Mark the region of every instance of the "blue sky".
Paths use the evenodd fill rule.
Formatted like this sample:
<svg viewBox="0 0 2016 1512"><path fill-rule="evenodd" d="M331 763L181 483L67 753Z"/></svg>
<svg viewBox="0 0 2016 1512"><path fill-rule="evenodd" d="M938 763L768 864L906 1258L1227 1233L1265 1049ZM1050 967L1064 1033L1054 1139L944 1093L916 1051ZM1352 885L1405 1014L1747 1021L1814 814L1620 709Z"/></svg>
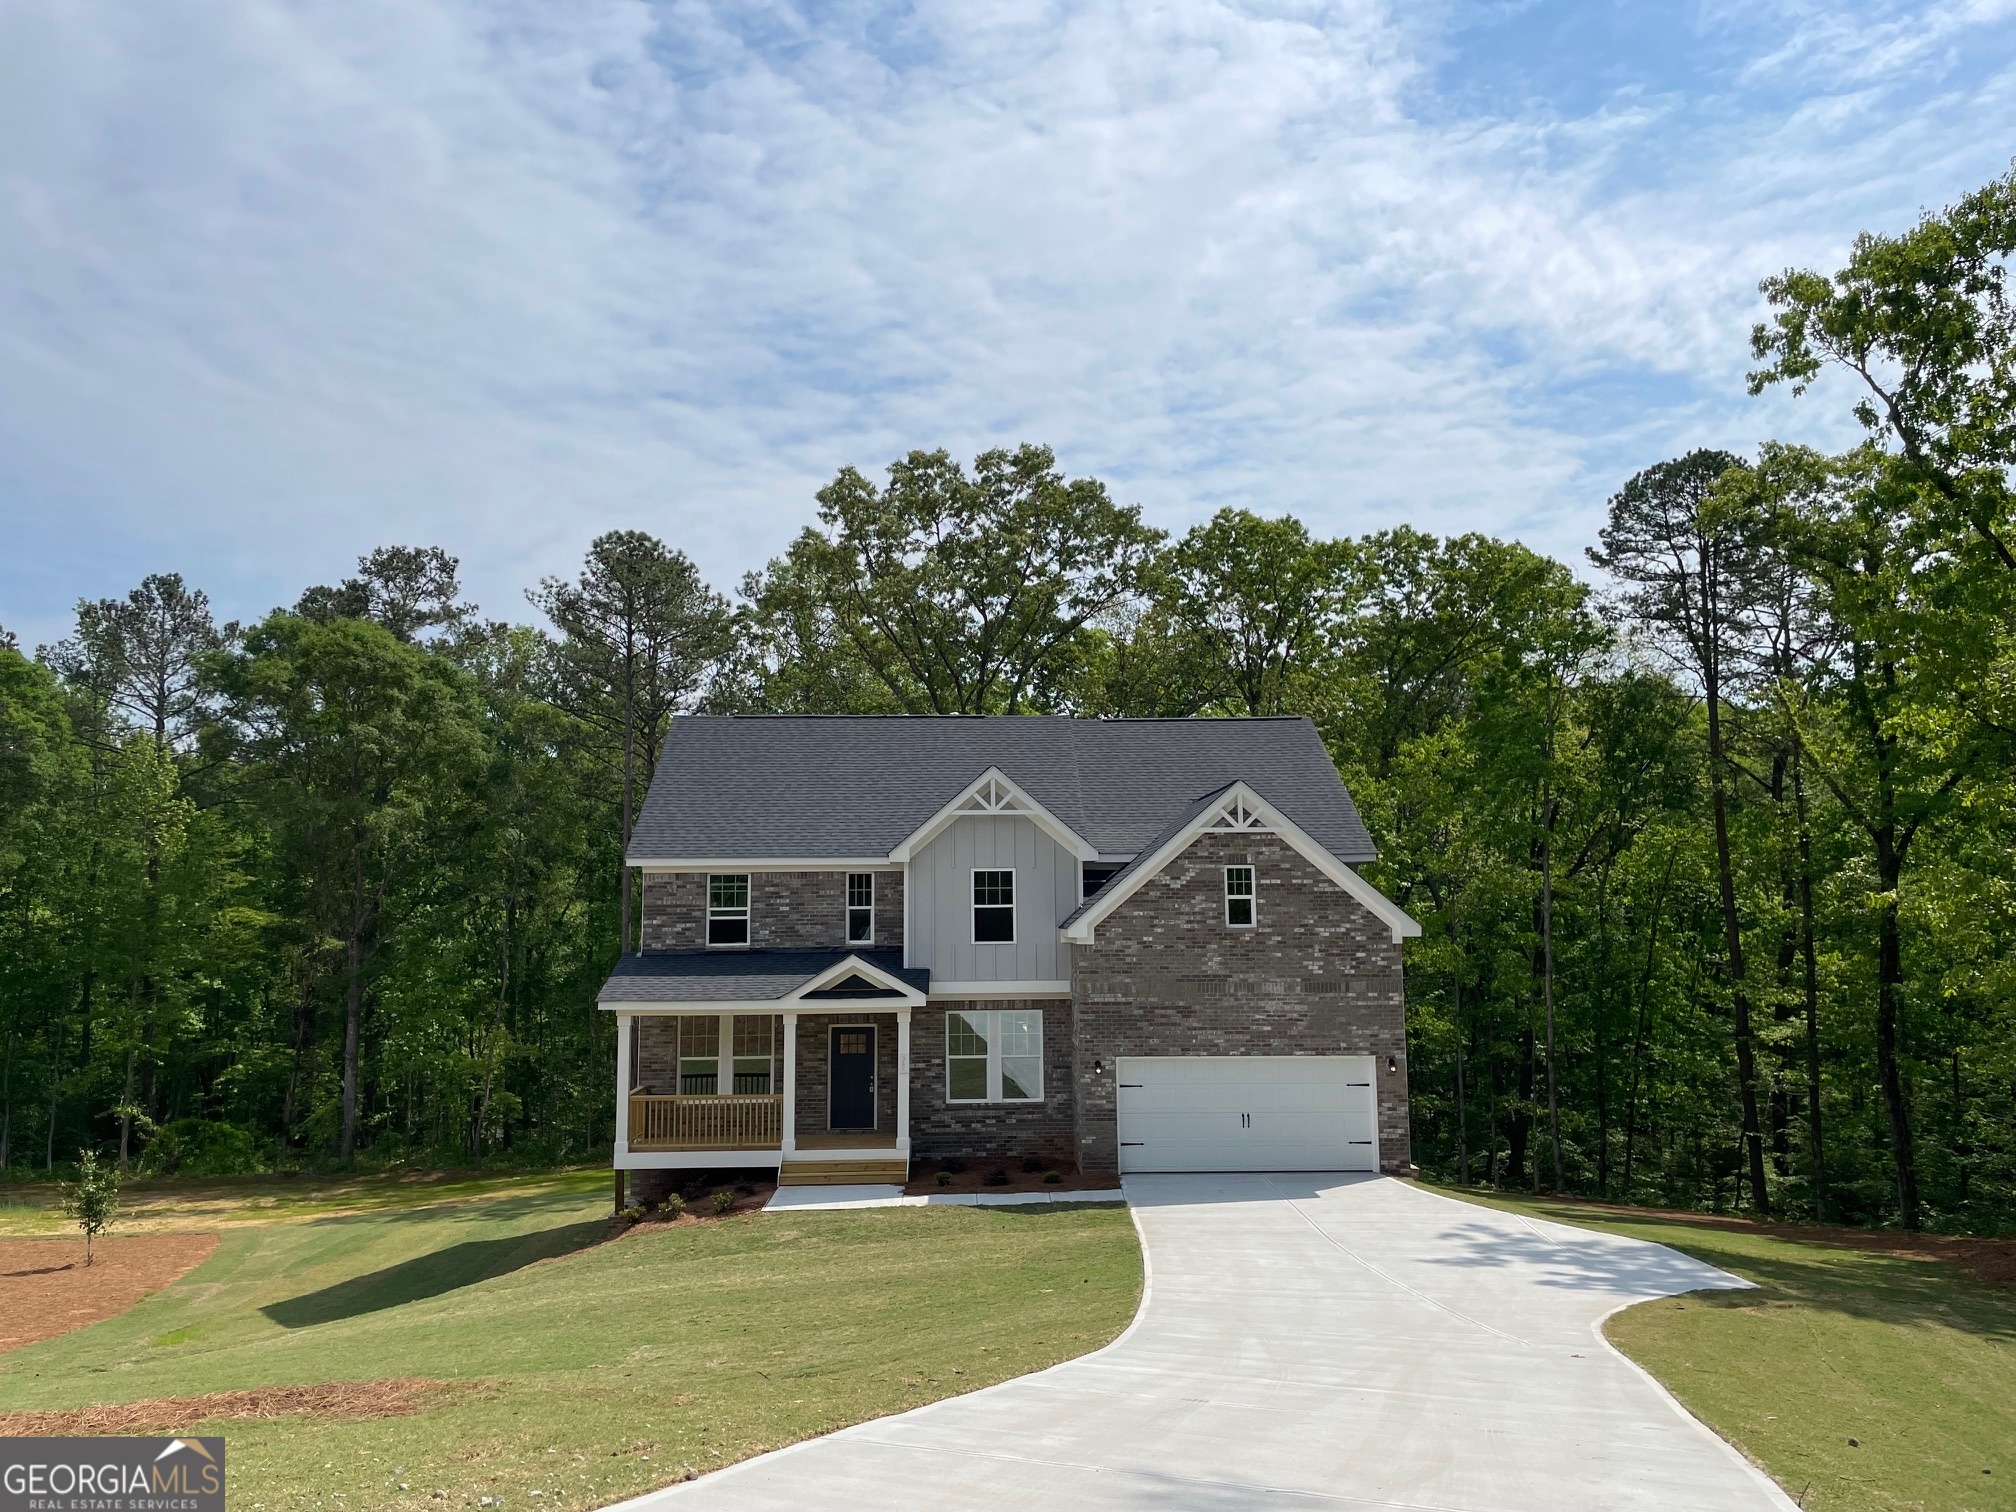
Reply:
<svg viewBox="0 0 2016 1512"><path fill-rule="evenodd" d="M908 448L1043 442L1172 530L1232 503L1350 533L1393 524L1510 534L1578 562L1608 495L1635 468L1691 446L1846 440L1841 395L1747 400L1741 385L1758 278L1793 264L1836 265L1857 229L1895 229L2005 170L2016 145L2016 0L1947 4L1777 3L1046 4L993 0L926 6L408 0L0 0L0 622L30 644L64 633L70 604L172 568L207 588L224 614L255 616L384 542L444 544L489 613L525 617L521 590L611 527L652 529L730 588L813 517L812 492L844 462L875 471Z"/></svg>

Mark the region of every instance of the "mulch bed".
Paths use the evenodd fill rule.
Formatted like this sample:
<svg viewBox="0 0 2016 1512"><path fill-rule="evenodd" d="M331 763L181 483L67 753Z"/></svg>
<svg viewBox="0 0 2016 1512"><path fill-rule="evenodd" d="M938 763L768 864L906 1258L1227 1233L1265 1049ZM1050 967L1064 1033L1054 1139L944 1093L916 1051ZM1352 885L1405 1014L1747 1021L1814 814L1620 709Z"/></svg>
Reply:
<svg viewBox="0 0 2016 1512"><path fill-rule="evenodd" d="M151 1234L102 1237L94 1243L94 1263L86 1269L82 1238L0 1238L0 1353L65 1333L119 1314L181 1277L211 1254L219 1240L215 1234Z"/></svg>
<svg viewBox="0 0 2016 1512"><path fill-rule="evenodd" d="M1019 1160L989 1161L965 1161L965 1171L953 1173L950 1183L940 1184L936 1169L927 1161L911 1163L913 1179L903 1188L907 1195L927 1195L957 1193L1079 1192L1117 1190L1122 1185L1119 1176L1102 1173L1083 1174L1073 1169L1059 1169L1059 1182L1045 1182L1046 1172L1026 1173L1021 1170ZM1008 1180L989 1182L987 1178L1004 1172Z"/></svg>
<svg viewBox="0 0 2016 1512"><path fill-rule="evenodd" d="M324 1418L363 1419L415 1414L437 1404L443 1396L481 1388L475 1383L451 1383L425 1378L386 1378L378 1380L275 1387L99 1405L70 1410L0 1413L0 1436L41 1436L155 1434L185 1431L196 1424L216 1420L258 1420L293 1415L311 1415Z"/></svg>
<svg viewBox="0 0 2016 1512"><path fill-rule="evenodd" d="M1985 1238L1756 1220L1739 1216L1618 1205L1587 1200L1557 1199L1564 1206L1578 1206L1622 1216L1641 1216L1701 1227L1753 1232L1789 1241L1934 1259L1953 1264L1980 1280L1991 1284L2016 1287L2016 1237Z"/></svg>

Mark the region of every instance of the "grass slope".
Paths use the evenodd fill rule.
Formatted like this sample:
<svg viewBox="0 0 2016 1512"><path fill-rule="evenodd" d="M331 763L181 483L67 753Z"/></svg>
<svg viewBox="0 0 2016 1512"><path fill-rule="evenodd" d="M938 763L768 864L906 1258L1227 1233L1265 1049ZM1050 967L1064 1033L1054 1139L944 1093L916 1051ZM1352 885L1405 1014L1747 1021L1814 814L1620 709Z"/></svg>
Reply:
<svg viewBox="0 0 2016 1512"><path fill-rule="evenodd" d="M704 1225L648 1226L599 1246L607 1200L599 1193L553 1191L225 1229L217 1254L187 1277L119 1318L0 1357L0 1410L59 1408L276 1385L423 1375L485 1384L416 1416L337 1422L288 1419L214 1426L229 1437L233 1504L242 1509L436 1507L492 1497L518 1507L597 1505L820 1432L1018 1375L1087 1351L1115 1335L1133 1314L1141 1282L1140 1254L1125 1209L1105 1207L925 1208L750 1216Z"/></svg>
<svg viewBox="0 0 2016 1512"><path fill-rule="evenodd" d="M1939 1260L1803 1243L1590 1204L1516 1198L1449 1189L1450 1195L1543 1218L1662 1243L1756 1283L1758 1291L1704 1293L1636 1306L1610 1319L1605 1332L1617 1347L1652 1373L1692 1411L1773 1475L1808 1512L1999 1512L2016 1506L2016 1290L1984 1284Z"/></svg>

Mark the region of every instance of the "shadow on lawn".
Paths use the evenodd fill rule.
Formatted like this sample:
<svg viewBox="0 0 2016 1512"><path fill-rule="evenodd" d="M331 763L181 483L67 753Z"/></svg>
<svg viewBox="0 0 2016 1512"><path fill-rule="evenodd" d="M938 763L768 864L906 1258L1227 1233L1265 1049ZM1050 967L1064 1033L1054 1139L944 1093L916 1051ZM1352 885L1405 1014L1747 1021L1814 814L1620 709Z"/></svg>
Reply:
<svg viewBox="0 0 2016 1512"><path fill-rule="evenodd" d="M459 1243L314 1292L267 1305L260 1311L286 1329L301 1328L396 1307L507 1274L537 1262L577 1251L600 1241L609 1232L606 1220L599 1219L524 1234Z"/></svg>

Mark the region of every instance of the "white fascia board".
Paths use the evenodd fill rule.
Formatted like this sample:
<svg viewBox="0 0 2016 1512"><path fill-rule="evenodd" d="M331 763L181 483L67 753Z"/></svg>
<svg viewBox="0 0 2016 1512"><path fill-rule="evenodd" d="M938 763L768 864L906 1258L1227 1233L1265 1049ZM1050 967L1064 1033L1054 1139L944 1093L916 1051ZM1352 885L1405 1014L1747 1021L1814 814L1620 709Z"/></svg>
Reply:
<svg viewBox="0 0 2016 1512"><path fill-rule="evenodd" d="M893 975L856 955L851 954L778 1001L788 1004L798 1004L807 994L825 989L854 975L858 975L879 986L903 993L905 1006L922 1006L926 1001L925 994L901 978ZM821 1000L820 1006L845 1000ZM887 1003L888 999L876 999L872 1001Z"/></svg>
<svg viewBox="0 0 2016 1512"><path fill-rule="evenodd" d="M1025 817L1080 861L1098 861L1098 851L1040 804L996 766L989 766L982 774L889 852L886 861L909 863L915 853L960 817ZM990 780L1006 790L1021 807L989 813L963 808Z"/></svg>
<svg viewBox="0 0 2016 1512"><path fill-rule="evenodd" d="M600 1010L642 1016L675 1016L682 1015L715 1016L732 1013L752 1014L775 1010L781 1000L761 999L741 999L721 1001L674 1000L652 1002L630 1001L601 1002L597 1005Z"/></svg>
<svg viewBox="0 0 2016 1512"><path fill-rule="evenodd" d="M980 981L940 981L933 979L929 994L931 1001L1068 997L1072 994L1070 980Z"/></svg>
<svg viewBox="0 0 2016 1512"><path fill-rule="evenodd" d="M1242 781L1230 785L1221 798L1163 844L1118 888L1111 884L1098 895L1091 908L1061 932L1067 943L1094 943L1098 925L1211 827L1226 807L1237 799L1264 821L1265 831L1279 836L1322 873L1389 927L1394 942L1421 935L1421 925Z"/></svg>
<svg viewBox="0 0 2016 1512"><path fill-rule="evenodd" d="M887 856L850 857L828 857L803 858L745 858L726 857L662 858L627 858L628 866L651 872L699 872L732 873L772 871L891 871L896 869Z"/></svg>

